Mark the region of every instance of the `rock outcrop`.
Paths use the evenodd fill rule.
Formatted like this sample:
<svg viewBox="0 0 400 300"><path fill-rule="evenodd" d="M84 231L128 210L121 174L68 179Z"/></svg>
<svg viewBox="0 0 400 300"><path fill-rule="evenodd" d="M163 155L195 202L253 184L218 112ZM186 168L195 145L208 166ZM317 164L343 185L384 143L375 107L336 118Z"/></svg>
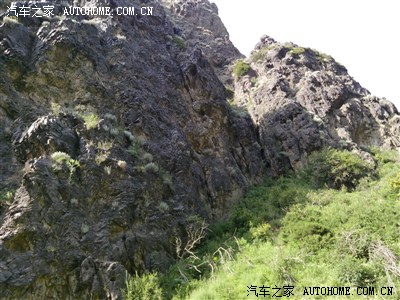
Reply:
<svg viewBox="0 0 400 300"><path fill-rule="evenodd" d="M229 94L225 85L233 85L232 68L234 61L243 57L231 43L214 5L205 0L170 1L100 0L51 1L55 8L55 16L38 18L5 18L4 10L9 1L1 2L2 19L0 30L0 227L0 299L22 299L28 295L33 299L120 299L127 271L132 274L146 270L165 270L179 255L175 240L188 241L188 232L198 220L214 221L226 216L231 206L240 199L247 187L258 183L268 174L282 174L285 170L298 167L311 151L327 145L360 149L372 145L398 147L399 117L395 108L390 102L373 97L347 74L346 70L332 59L315 51L291 45L282 45L265 37L253 53L248 74L235 79L236 106L247 107L250 114L239 112L228 103ZM152 16L62 16L63 8L73 5L123 7L153 6ZM46 2L30 1L18 5L42 7Z"/></svg>
<svg viewBox="0 0 400 300"><path fill-rule="evenodd" d="M197 47L201 49L223 84L232 85L232 74L231 64L236 60L244 57L236 48L229 39L229 34L218 15L218 9L215 3L211 3L207 0L192 0L188 1L176 0L163 0L167 8L167 12L171 19L175 25L174 30L177 39L181 38L188 47Z"/></svg>
<svg viewBox="0 0 400 300"><path fill-rule="evenodd" d="M374 97L348 74L346 68L338 63L330 56L308 48L304 48L292 43L279 43L268 36L264 36L244 64L249 69L237 74L235 89L235 105L246 109L258 128L261 144L265 152L266 159L275 173L280 174L289 169L295 169L303 165L308 155L313 151L326 146L351 149L360 152L372 146L391 148L400 148L399 131L399 115L394 105L385 99Z"/></svg>
<svg viewBox="0 0 400 300"><path fill-rule="evenodd" d="M209 31L220 37L227 33L216 13L216 7L207 2L188 1L175 5L173 12L158 1L146 1L146 6L153 6L153 16L59 16L65 6L80 5L112 6L143 6L141 1L61 1L55 4L55 17L32 18L4 18L0 28L2 78L0 84L1 191L16 189L14 200L2 204L0 221L0 297L20 299L29 294L32 298L78 299L120 299L126 272L143 272L145 269L164 269L177 258L176 245L173 243L178 236L184 244L191 220L205 219L210 222L227 214L229 207L241 197L245 188L260 181L265 173L260 147L250 118L240 118L232 112L226 100L226 91L215 72L221 72L233 59L241 56L228 40L218 41L218 50L207 50L206 37ZM177 16L184 12L185 18L196 21L192 28L184 28ZM41 1L25 3L25 5L45 5ZM183 5L179 13L176 5Z"/></svg>

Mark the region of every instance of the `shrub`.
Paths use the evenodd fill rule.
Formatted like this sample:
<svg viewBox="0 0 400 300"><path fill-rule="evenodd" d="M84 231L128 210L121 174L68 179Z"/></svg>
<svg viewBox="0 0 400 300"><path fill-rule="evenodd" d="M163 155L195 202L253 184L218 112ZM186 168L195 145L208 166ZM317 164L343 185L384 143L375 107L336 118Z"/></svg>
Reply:
<svg viewBox="0 0 400 300"><path fill-rule="evenodd" d="M301 47L296 47L294 48L289 52L295 55L299 55L304 53L305 52L305 48Z"/></svg>
<svg viewBox="0 0 400 300"><path fill-rule="evenodd" d="M361 178L372 175L376 172L373 164L365 161L356 154L346 150L341 150L326 148L321 151L311 154L308 161L307 171L313 183L317 187L321 187L325 184L331 188L339 189L344 187L349 190L353 190L357 185Z"/></svg>
<svg viewBox="0 0 400 300"><path fill-rule="evenodd" d="M300 204L295 206L288 212L283 221L283 225L281 232L281 236L284 241L288 243L299 243L312 252L316 252L332 243L333 232L324 224L324 222L322 214L319 208L310 205L306 206Z"/></svg>
<svg viewBox="0 0 400 300"><path fill-rule="evenodd" d="M141 159L142 161L147 162L151 162L153 161L153 157L152 154L151 154L147 152L146 152L142 154Z"/></svg>
<svg viewBox="0 0 400 300"><path fill-rule="evenodd" d="M235 65L233 69L233 73L236 78L239 78L247 74L250 70L250 65L245 62L242 60L238 60Z"/></svg>
<svg viewBox="0 0 400 300"><path fill-rule="evenodd" d="M129 147L128 149L128 153L134 157L139 157L143 152L142 146L139 141L134 141Z"/></svg>
<svg viewBox="0 0 400 300"><path fill-rule="evenodd" d="M258 62L264 60L266 56L267 51L266 51L263 49L259 50L258 50L252 53L250 58L252 62Z"/></svg>
<svg viewBox="0 0 400 300"><path fill-rule="evenodd" d="M251 227L249 231L252 239L256 240L267 241L270 236L270 230L271 226L267 223L263 223L255 227Z"/></svg>
<svg viewBox="0 0 400 300"><path fill-rule="evenodd" d="M161 176L163 183L164 184L168 186L171 190L174 190L173 179L171 174L166 171L162 170L161 171Z"/></svg>
<svg viewBox="0 0 400 300"><path fill-rule="evenodd" d="M0 206L2 202L6 202L10 201L14 198L15 192L15 191L7 189L2 189L4 190L0 190Z"/></svg>
<svg viewBox="0 0 400 300"><path fill-rule="evenodd" d="M108 113L107 112L104 116L104 118L108 120L113 123L117 123L117 117L115 115Z"/></svg>
<svg viewBox="0 0 400 300"><path fill-rule="evenodd" d="M59 151L52 153L51 157L56 164L62 164L63 162L68 160L71 159L70 155L64 152Z"/></svg>
<svg viewBox="0 0 400 300"><path fill-rule="evenodd" d="M324 53L318 51L314 49L314 51L313 49L314 54L319 61L321 62L328 61L334 59L331 56Z"/></svg>
<svg viewBox="0 0 400 300"><path fill-rule="evenodd" d="M371 153L374 157L374 158L378 163L382 164L391 162L394 163L399 161L399 154L397 150L383 150L377 147L372 147L370 148L369 149L369 153Z"/></svg>
<svg viewBox="0 0 400 300"><path fill-rule="evenodd" d="M238 116L244 118L249 116L248 108L244 106L239 106L233 101L229 101L231 102L228 102L231 108L233 113Z"/></svg>
<svg viewBox="0 0 400 300"><path fill-rule="evenodd" d="M61 170L64 163L66 165L70 172L70 178L71 178L75 171L79 168L80 168L80 163L76 160L71 158L69 154L65 153L66 152L57 151L52 154L51 157L53 160L53 169L57 171Z"/></svg>
<svg viewBox="0 0 400 300"><path fill-rule="evenodd" d="M185 241L176 240L180 250L177 256L181 258L162 279L165 299L238 299L245 298L246 285L266 286L279 285L294 285L294 295L302 294L304 286L375 286L400 286L400 274L399 261L400 249L398 229L399 221L400 201L393 201L387 196L391 180L400 186L400 178L395 179L400 165L396 157L381 159L374 157L379 161L376 172L379 176L371 180L369 185L364 188L351 191L328 189L321 183L322 188L316 189L311 185L310 178L301 176L317 176L314 174L300 173L276 180L269 179L259 186L250 188L245 197L234 208L230 217L218 224L214 224L203 241L205 230L200 231L202 219L197 214L187 218L188 236L196 237L187 240L199 241L195 248L184 251ZM352 175L364 170L364 162L370 169L373 165L363 161L353 153L335 150L330 153L320 154L322 167L335 158L337 162L328 164L327 173L339 170L339 176L344 171L334 164L341 162ZM359 299L355 296L349 299Z"/></svg>
<svg viewBox="0 0 400 300"><path fill-rule="evenodd" d="M167 212L169 210L169 206L166 202L162 201L161 201L158 207L161 212Z"/></svg>
<svg viewBox="0 0 400 300"><path fill-rule="evenodd" d="M126 130L124 132L125 137L132 143L134 143L136 140L132 133L130 131Z"/></svg>
<svg viewBox="0 0 400 300"><path fill-rule="evenodd" d="M127 275L126 284L126 289L123 294L124 300L162 300L162 290L159 285L159 281L157 273L148 273L141 276L136 275L134 276Z"/></svg>
<svg viewBox="0 0 400 300"><path fill-rule="evenodd" d="M95 114L93 113L89 113L87 114L83 114L82 117L84 119L85 125L87 129L91 129L96 128L100 121L99 117Z"/></svg>
<svg viewBox="0 0 400 300"><path fill-rule="evenodd" d="M389 182L391 189L392 194L396 197L394 198L399 198L400 196L400 174L399 174L394 178L390 179Z"/></svg>
<svg viewBox="0 0 400 300"><path fill-rule="evenodd" d="M157 173L159 171L159 167L155 163L151 162L147 164L144 167L144 171L147 173Z"/></svg>
<svg viewBox="0 0 400 300"><path fill-rule="evenodd" d="M182 38L178 36L174 36L173 40L178 47L183 50L186 48L185 42Z"/></svg>

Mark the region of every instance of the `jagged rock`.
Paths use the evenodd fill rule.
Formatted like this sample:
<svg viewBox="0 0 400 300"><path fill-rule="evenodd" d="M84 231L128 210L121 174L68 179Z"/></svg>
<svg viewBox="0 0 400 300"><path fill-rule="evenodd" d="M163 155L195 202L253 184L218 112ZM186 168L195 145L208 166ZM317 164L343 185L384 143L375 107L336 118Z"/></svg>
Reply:
<svg viewBox="0 0 400 300"><path fill-rule="evenodd" d="M312 49L300 47L292 43L282 44L267 36L263 36L247 61L250 65L250 71L236 80L235 93L237 104L247 108L254 122L258 125L261 144L265 149L266 157L274 172L279 175L286 170L300 167L311 152L325 146L349 148L359 152L371 146L400 147L398 134L399 127L396 123L399 115L394 105L388 101L374 97L348 74L346 69L331 57Z"/></svg>
<svg viewBox="0 0 400 300"><path fill-rule="evenodd" d="M23 132L21 133L17 130L15 131L14 146L15 144L14 150L16 155L20 162L24 163L30 159L44 155L49 155L57 151L64 152L75 158L78 154L79 148L79 141L77 133L75 132L65 125L63 121L53 116L43 116L45 117L40 117Z"/></svg>
<svg viewBox="0 0 400 300"><path fill-rule="evenodd" d="M246 188L261 181L266 174L278 174L301 165L308 153L325 145L353 147L359 149L373 144L398 147L400 117L391 102L373 97L347 74L346 70L328 57L308 49L300 49L294 44L282 45L267 37L256 47L248 75L236 79L236 105L248 107L250 114L229 105L225 86L232 83L232 62L242 56L229 40L227 32L217 14L216 6L205 0L169 1L149 1L144 4L153 7L153 16L111 16L107 17L59 16L17 21L8 18L0 27L0 189L17 189L13 201L0 207L0 296L9 299L33 298L78 299L120 299L126 271L132 274L146 270L166 270L178 255L174 242L179 238L184 243L193 219L219 220L227 215L231 206L241 198ZM141 6L143 1L122 0L54 1L56 15L67 5ZM31 1L25 5L44 5L39 1ZM0 4L0 12L4 12L6 1Z"/></svg>
<svg viewBox="0 0 400 300"><path fill-rule="evenodd" d="M79 299L85 298L120 299L127 271L132 274L146 270L165 270L177 258L175 238L187 239L186 229L192 216L197 216L211 222L227 215L232 204L241 198L246 187L261 181L266 171L255 129L250 119L239 116L233 112L226 100L226 89L217 77L229 73L228 64L241 55L227 38L227 32L217 15L216 7L207 1L187 1L174 5L184 6L179 13L164 2L146 0L146 6L153 6L154 16L124 16L100 17L70 16L16 21L8 19L0 28L1 56L0 104L1 142L1 188L18 188L12 203L0 210L0 290L6 299L20 299L28 295L33 298ZM115 6L141 6L142 1L90 1L90 5ZM57 13L66 5L88 5L89 1L71 1L54 2ZM211 34L215 50L206 45ZM23 167L23 175L10 179ZM177 37L185 39L183 48ZM2 172L8 164L14 166ZM28 5L44 3L32 1Z"/></svg>
<svg viewBox="0 0 400 300"><path fill-rule="evenodd" d="M231 42L229 38L229 34L218 15L218 9L215 3L211 3L207 0L161 0L167 8L168 14L175 25L174 30L175 37L182 38L185 46L189 48L199 48L203 51L205 56L213 67L216 73L224 84L232 85L231 68L226 66L229 66L235 60L244 57Z"/></svg>

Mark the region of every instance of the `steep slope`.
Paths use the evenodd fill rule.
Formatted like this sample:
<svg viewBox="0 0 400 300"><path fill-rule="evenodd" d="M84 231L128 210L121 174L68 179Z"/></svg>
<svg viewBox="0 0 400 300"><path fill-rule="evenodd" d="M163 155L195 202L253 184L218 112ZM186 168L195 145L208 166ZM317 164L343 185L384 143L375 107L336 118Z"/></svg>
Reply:
<svg viewBox="0 0 400 300"><path fill-rule="evenodd" d="M176 258L176 237L184 244L188 237L186 228L197 218L210 221L226 214L230 205L241 197L244 188L259 181L265 173L260 151L250 119L239 118L231 112L226 100L225 91L203 51L193 43L182 47L175 32L180 31L171 21L158 1L146 1L146 6L153 6L153 16L112 16L108 17L56 16L49 18L4 18L0 28L2 77L0 89L1 155L1 190L18 189L11 204L2 203L0 238L0 286L3 298L18 299L29 293L33 298L118 298L124 283L125 269L132 273L146 269L163 269ZM54 10L61 13L64 5L143 6L141 1L60 1ZM220 69L225 62L219 62Z"/></svg>
<svg viewBox="0 0 400 300"><path fill-rule="evenodd" d="M339 64L331 57L312 49L300 47L292 43L279 43L265 35L256 47L247 61L237 66L235 97L236 105L246 108L257 126L266 158L274 171L279 174L288 169L297 168L303 164L309 153L324 146L329 146L354 150L368 157L361 149L373 146L382 146L388 148L400 148L400 119L396 108L391 102L373 96L349 75L345 67Z"/></svg>
<svg viewBox="0 0 400 300"><path fill-rule="evenodd" d="M174 22L178 27L173 29L177 35L181 37L189 47L197 47L201 48L210 63L213 67L221 81L225 84L232 84L231 68L230 65L234 60L244 57L236 48L229 39L229 34L218 15L218 9L215 3L211 3L207 0L192 0L188 1L176 0L163 0L167 8L167 12Z"/></svg>

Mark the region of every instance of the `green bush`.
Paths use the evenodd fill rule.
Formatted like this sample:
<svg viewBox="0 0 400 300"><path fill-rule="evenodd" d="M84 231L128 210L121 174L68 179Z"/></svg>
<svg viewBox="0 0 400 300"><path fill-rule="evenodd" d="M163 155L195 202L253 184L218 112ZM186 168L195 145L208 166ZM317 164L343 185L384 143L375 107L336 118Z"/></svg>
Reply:
<svg viewBox="0 0 400 300"><path fill-rule="evenodd" d="M141 276L136 275L134 276L127 275L126 284L126 289L123 294L125 300L162 300L162 290L159 285L159 281L157 273L148 273Z"/></svg>
<svg viewBox="0 0 400 300"><path fill-rule="evenodd" d="M174 35L173 40L178 47L183 50L186 48L185 42L182 38L178 36L175 36Z"/></svg>
<svg viewBox="0 0 400 300"><path fill-rule="evenodd" d="M51 156L55 164L62 164L63 162L71 159L70 155L64 152L58 151L56 152L54 152Z"/></svg>
<svg viewBox="0 0 400 300"><path fill-rule="evenodd" d="M53 168L55 171L59 171L62 169L64 162L70 172L70 178L72 178L72 176L79 167L80 169L80 162L76 160L71 158L69 154L65 153L66 152L57 151L52 154L51 157L53 160Z"/></svg>
<svg viewBox="0 0 400 300"><path fill-rule="evenodd" d="M3 189L4 190L0 190L0 205L3 202L7 202L11 201L14 197L15 193L15 190Z"/></svg>
<svg viewBox="0 0 400 300"><path fill-rule="evenodd" d="M332 56L326 54L318 51L314 49L313 50L314 54L316 57L320 62L324 62L329 61L333 59Z"/></svg>
<svg viewBox="0 0 400 300"><path fill-rule="evenodd" d="M89 113L87 114L82 114L82 118L84 119L85 125L88 130L96 128L100 121L99 117L95 114L93 113Z"/></svg>
<svg viewBox="0 0 400 300"><path fill-rule="evenodd" d="M159 170L159 168L156 163L152 162L148 163L143 167L144 172L149 173L157 173Z"/></svg>
<svg viewBox="0 0 400 300"><path fill-rule="evenodd" d="M400 196L400 174L397 175L397 176L389 181L391 189L392 189L393 195L396 197L394 198L399 198Z"/></svg>
<svg viewBox="0 0 400 300"><path fill-rule="evenodd" d="M255 227L250 227L249 232L251 236L252 239L255 240L266 241L271 235L270 230L271 226L267 223L263 223Z"/></svg>
<svg viewBox="0 0 400 300"><path fill-rule="evenodd" d="M245 62L242 60L238 60L235 65L233 69L233 73L236 78L239 78L247 74L250 70L250 65Z"/></svg>
<svg viewBox="0 0 400 300"><path fill-rule="evenodd" d="M305 52L305 48L301 47L297 47L293 48L291 51L290 49L290 53L294 54L295 55L299 55L304 53Z"/></svg>
<svg viewBox="0 0 400 300"><path fill-rule="evenodd" d="M375 175L375 168L373 163L365 161L357 155L347 150L341 150L326 148L321 151L312 153L309 158L307 172L316 187L321 187L326 184L328 187L338 189L345 188L352 191L357 185L361 178Z"/></svg>
<svg viewBox="0 0 400 300"><path fill-rule="evenodd" d="M309 205L305 206L300 204L292 207L283 220L283 226L281 232L282 239L287 243L301 244L305 248L315 253L325 247L329 246L332 242L333 234L329 228L327 227L320 208Z"/></svg>

